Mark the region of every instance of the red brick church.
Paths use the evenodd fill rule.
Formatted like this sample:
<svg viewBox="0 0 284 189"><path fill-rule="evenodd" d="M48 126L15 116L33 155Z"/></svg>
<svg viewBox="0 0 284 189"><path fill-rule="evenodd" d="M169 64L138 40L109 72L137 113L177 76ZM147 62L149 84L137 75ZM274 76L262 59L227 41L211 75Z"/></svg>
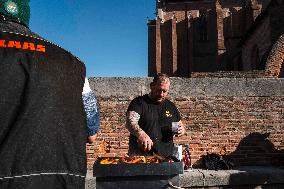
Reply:
<svg viewBox="0 0 284 189"><path fill-rule="evenodd" d="M284 5L282 0L156 0L156 20L148 20L148 76L152 76L160 72L166 73L171 76L184 77L191 77L192 73L197 72L239 71L265 70L267 60L272 47L284 32ZM280 56L280 67L283 63L283 52ZM278 77L283 77L283 65Z"/></svg>

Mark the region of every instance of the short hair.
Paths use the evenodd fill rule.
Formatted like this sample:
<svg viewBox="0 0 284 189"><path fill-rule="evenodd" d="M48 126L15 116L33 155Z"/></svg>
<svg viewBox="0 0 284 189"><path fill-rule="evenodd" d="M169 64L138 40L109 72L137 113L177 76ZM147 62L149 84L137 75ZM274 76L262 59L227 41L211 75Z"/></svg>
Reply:
<svg viewBox="0 0 284 189"><path fill-rule="evenodd" d="M169 82L170 84L170 80L168 75L163 73L158 73L153 79L152 83L151 84L151 85L165 82Z"/></svg>

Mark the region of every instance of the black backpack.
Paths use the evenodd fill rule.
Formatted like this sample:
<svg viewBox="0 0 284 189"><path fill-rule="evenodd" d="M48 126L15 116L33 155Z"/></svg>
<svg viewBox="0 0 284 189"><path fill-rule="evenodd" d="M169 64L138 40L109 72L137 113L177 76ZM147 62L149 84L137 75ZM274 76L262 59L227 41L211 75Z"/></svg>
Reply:
<svg viewBox="0 0 284 189"><path fill-rule="evenodd" d="M205 169L212 170L228 170L233 168L234 166L233 162L229 160L226 156L221 156L217 154L213 153L209 154L208 152L208 154L203 156L203 166Z"/></svg>

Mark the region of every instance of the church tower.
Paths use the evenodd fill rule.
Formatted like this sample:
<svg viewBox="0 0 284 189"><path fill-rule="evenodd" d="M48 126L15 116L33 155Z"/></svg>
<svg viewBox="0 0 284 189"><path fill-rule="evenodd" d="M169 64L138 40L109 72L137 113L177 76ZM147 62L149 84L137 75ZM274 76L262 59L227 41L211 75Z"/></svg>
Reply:
<svg viewBox="0 0 284 189"><path fill-rule="evenodd" d="M233 51L236 47L255 19L269 2L264 3L260 0L156 0L156 19L148 21L148 76L153 76L157 73L166 73L171 76L182 77L190 77L192 72L212 72L220 70L229 70L225 62L228 51Z"/></svg>

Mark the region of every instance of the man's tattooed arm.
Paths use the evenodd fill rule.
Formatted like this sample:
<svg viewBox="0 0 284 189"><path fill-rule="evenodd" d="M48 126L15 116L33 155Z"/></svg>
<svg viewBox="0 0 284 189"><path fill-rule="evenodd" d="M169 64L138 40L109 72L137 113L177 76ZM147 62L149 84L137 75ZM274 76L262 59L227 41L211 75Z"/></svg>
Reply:
<svg viewBox="0 0 284 189"><path fill-rule="evenodd" d="M128 111L126 117L126 126L130 133L135 136L137 137L139 136L139 132L143 131L138 124L139 118L140 120L140 116L137 112L133 111Z"/></svg>

